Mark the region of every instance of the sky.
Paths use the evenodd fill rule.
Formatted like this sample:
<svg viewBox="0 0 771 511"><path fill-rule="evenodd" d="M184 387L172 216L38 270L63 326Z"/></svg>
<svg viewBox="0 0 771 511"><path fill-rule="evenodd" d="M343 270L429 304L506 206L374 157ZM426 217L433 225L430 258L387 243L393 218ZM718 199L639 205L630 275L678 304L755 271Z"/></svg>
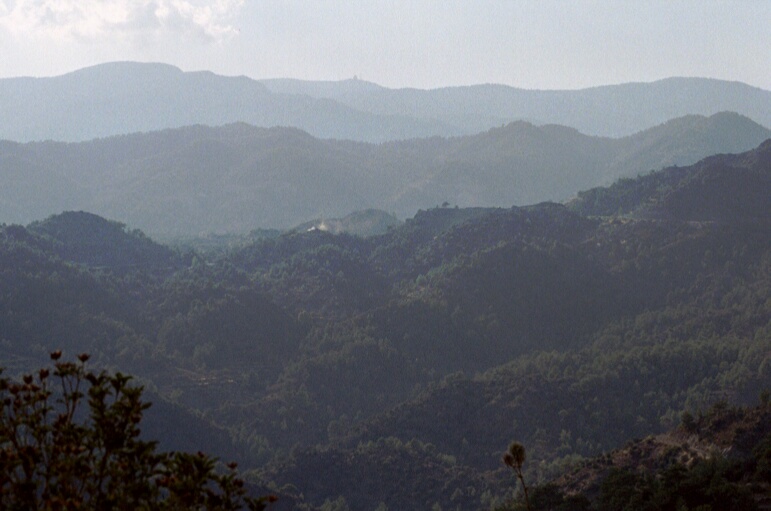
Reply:
<svg viewBox="0 0 771 511"><path fill-rule="evenodd" d="M771 0L348 0L0 0L0 78L23 76L54 76L108 61L164 62L188 71L207 70L227 76L244 75L254 78L295 78L309 80L340 80L356 77L390 87L434 88L443 86L497 83L531 89L573 89L628 82L647 82L672 76L693 76L735 80L771 91Z"/></svg>

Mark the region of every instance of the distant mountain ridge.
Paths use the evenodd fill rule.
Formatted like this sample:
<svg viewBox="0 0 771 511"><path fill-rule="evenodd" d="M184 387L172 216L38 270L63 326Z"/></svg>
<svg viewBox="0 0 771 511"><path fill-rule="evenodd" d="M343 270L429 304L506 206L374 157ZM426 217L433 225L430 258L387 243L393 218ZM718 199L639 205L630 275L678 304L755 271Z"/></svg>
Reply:
<svg viewBox="0 0 771 511"><path fill-rule="evenodd" d="M677 119L621 140L583 135L575 129L555 125L537 126L521 121L471 136L418 139L378 144L318 139L296 128L259 128L241 123L215 128L200 125L143 134L124 135L80 143L27 143L0 142L0 222L25 223L67 210L85 210L110 218L118 218L155 236L196 235L202 233L244 233L256 228L288 228L316 218L340 218L354 211L376 208L405 219L419 210L441 205L468 207L504 207L565 200L584 190L666 166L688 165L713 154L745 152L771 137L771 131L736 113L719 113L710 117L694 116Z"/></svg>
<svg viewBox="0 0 771 511"><path fill-rule="evenodd" d="M323 138L378 140L422 136L448 130L435 122L395 115L382 116L360 111L328 99L270 92L264 85L246 77L226 77L207 72L183 72L172 65L116 62L90 67L60 76L48 78L16 78L0 80L0 138L24 142L46 140L76 142L136 132L154 131L197 124L216 126L236 122L246 122L263 127L282 126L299 127Z"/></svg>
<svg viewBox="0 0 771 511"><path fill-rule="evenodd" d="M254 80L244 76L228 77L206 72L184 72L168 64L116 62L81 69L61 76L41 78L13 78L0 80L0 138L22 142L48 140L75 142L141 131L154 131L196 124L217 126L240 121L262 127L295 126L317 137L376 142L420 137L469 135L521 119L538 124L562 124L589 134L616 137L625 136L688 114L709 115L722 111L733 111L746 116L767 127L771 126L771 92L741 83L699 78L672 78L649 83L633 83L576 90L537 91L492 84L424 90L414 89L390 89L360 80L321 82L293 80Z"/></svg>
<svg viewBox="0 0 771 511"><path fill-rule="evenodd" d="M280 79L259 81L275 92L282 91L335 100L357 109L377 114L405 114L441 120L457 127L469 126L473 132L517 120L525 120L538 124L559 124L573 127L586 134L615 137L626 136L674 118L692 114L710 115L722 111L734 111L750 117L767 127L771 126L771 92L738 82L699 78L674 77L651 82L600 86L577 90L530 90L495 84L449 87L427 90L406 88L390 89L359 80L346 80L338 82L320 82Z"/></svg>

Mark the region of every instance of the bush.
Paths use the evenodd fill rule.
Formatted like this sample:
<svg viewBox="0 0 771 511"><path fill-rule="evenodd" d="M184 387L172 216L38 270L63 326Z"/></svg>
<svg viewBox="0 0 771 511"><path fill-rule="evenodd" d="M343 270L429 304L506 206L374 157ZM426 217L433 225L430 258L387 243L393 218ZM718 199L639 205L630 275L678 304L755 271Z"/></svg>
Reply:
<svg viewBox="0 0 771 511"><path fill-rule="evenodd" d="M156 452L156 442L141 440L139 425L143 413L150 405L141 400L142 388L131 383L131 377L120 374L95 373L84 368L89 355L80 355L77 362L60 362L61 352L53 352L54 368L42 368L35 374L24 375L20 381L14 381L0 374L0 402L3 408L0 423L0 508L8 510L49 509L132 509L263 510L275 497L252 498L246 495L243 481L237 477L233 463L222 474L215 470L216 460L200 452L196 454Z"/></svg>

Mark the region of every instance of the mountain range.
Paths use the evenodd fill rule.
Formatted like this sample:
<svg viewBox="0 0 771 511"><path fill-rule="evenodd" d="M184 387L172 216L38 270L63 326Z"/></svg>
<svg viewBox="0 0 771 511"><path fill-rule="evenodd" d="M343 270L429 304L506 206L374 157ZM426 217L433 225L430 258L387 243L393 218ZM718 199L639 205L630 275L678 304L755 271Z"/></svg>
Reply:
<svg viewBox="0 0 771 511"><path fill-rule="evenodd" d="M615 137L627 136L684 115L711 115L721 111L734 111L771 128L771 92L741 83L699 78L672 78L649 83L632 83L577 90L537 91L492 84L424 90L412 89L390 89L360 80L317 82L281 79L255 80L245 77L226 77L207 72L185 72L166 64L115 62L82 69L61 76L41 78L24 77L0 79L0 138L20 142L50 140L76 142L135 132L152 131L198 124L217 126L241 121L261 127L297 127L317 137L376 142L422 137L469 135L521 120L537 124L561 124L588 134Z"/></svg>
<svg viewBox="0 0 771 511"><path fill-rule="evenodd" d="M141 433L167 450L208 451L225 462L236 461L252 493L278 495L275 511L426 509L608 511L623 509L770 509L771 455L771 143L768 92L731 82L685 78L572 91L524 91L494 84L433 90L389 89L359 80L315 82L229 78L153 64L113 63L53 78L0 80L0 218L0 367L11 376L37 370L58 349L67 360L89 352L89 367L134 375L154 404L147 410ZM528 451L524 471L532 502L526 505L501 455L514 440Z"/></svg>
<svg viewBox="0 0 771 511"><path fill-rule="evenodd" d="M679 78L675 77L648 83L630 83L596 87L579 90L529 90L494 84L439 88L431 90L409 89L390 89L359 80L348 80L340 82L319 82L283 79L261 80L271 91L332 99L355 109L379 115L401 115L440 121L464 134L471 134L514 121L523 120L537 124L558 124L575 128L586 134L613 137L626 136L675 118L691 114L709 115L722 111L734 111L751 118L767 127L771 126L771 92L741 83L699 78Z"/></svg>
<svg viewBox="0 0 771 511"><path fill-rule="evenodd" d="M375 207L404 219L423 209L442 204L462 207L527 205L547 200L567 200L581 190L672 165L688 165L714 153L734 153L748 150L771 136L771 131L738 114L725 112L706 117L693 115L679 118L630 136L617 139L585 135L572 128L554 125L538 126L521 121L474 135L448 138L434 137L376 144L319 139L295 128L260 128L241 123L217 127L197 126L118 136L77 143L51 142L0 142L0 221L24 223L66 210L84 210L129 223L153 235L170 236L233 232L244 233L257 228L288 228L318 218L342 217L354 211Z"/></svg>
<svg viewBox="0 0 771 511"><path fill-rule="evenodd" d="M88 351L95 366L135 374L157 403L148 411L148 431L168 448L203 449L238 463L258 491L279 494L277 509L507 509L516 484L500 456L513 439L527 448L526 479L533 484L573 472L562 488L578 488L585 474L619 466L632 453L645 464L649 450L694 458L723 430L715 420L753 429L732 437L763 443L770 387L771 311L771 141L744 153L711 156L689 166L669 168L578 194L575 201L504 208L433 207L367 238L316 228L255 232L247 242L206 253L163 247L132 227L85 212L66 212L24 225L0 225L0 358L9 374L32 370L58 348L68 357ZM698 440L671 435L596 459L633 439L661 434L681 424L702 435ZM759 396L767 405L740 421L732 406L755 403ZM746 476L767 474L767 467L731 468ZM382 219L387 216L365 212L340 223ZM640 484L658 480L641 474ZM751 457L766 460L768 449Z"/></svg>

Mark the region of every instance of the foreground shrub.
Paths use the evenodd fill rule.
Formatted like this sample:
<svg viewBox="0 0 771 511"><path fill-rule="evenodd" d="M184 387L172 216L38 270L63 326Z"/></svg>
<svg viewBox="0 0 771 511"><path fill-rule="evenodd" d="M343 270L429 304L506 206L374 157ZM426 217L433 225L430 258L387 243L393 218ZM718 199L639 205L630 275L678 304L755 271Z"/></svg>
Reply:
<svg viewBox="0 0 771 511"><path fill-rule="evenodd" d="M131 377L120 374L96 373L85 368L88 355L80 355L77 362L60 362L61 351L50 354L55 366L22 376L21 381L15 381L0 374L0 402L2 409L0 420L0 508L8 510L52 509L120 509L143 510L189 509L198 510L263 510L274 497L251 498L247 495L243 481L237 477L234 463L222 472L215 470L216 460L200 452L196 454L156 452L157 442L140 440L140 424L143 412L151 405L141 400L142 388L131 383Z"/></svg>

